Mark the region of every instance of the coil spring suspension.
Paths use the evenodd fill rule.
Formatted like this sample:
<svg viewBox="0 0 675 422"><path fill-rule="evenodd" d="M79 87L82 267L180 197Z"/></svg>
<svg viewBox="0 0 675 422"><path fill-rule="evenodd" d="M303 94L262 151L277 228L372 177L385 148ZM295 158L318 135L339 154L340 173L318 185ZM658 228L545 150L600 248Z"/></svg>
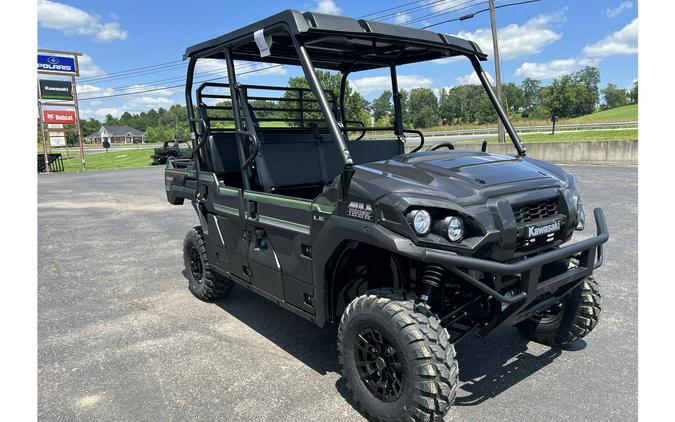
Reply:
<svg viewBox="0 0 675 422"><path fill-rule="evenodd" d="M445 273L445 269L438 265L432 264L428 264L425 269L422 280L423 289L420 298L422 302L426 303L432 291L440 285L443 279Z"/></svg>

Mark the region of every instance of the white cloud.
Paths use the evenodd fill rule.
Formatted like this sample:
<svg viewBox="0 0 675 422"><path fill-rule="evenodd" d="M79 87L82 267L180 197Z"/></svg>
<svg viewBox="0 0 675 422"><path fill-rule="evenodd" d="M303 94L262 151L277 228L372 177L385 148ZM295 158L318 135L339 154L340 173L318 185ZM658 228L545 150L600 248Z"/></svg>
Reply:
<svg viewBox="0 0 675 422"><path fill-rule="evenodd" d="M458 2L459 1L455 0L431 1L431 0L426 4L432 7L430 8L435 12L446 11L450 8L454 8L455 5L456 7Z"/></svg>
<svg viewBox="0 0 675 422"><path fill-rule="evenodd" d="M391 80L389 76L373 76L354 79L349 81L351 87L363 95L367 96L374 93L378 93L387 90L391 90ZM398 85L399 89L409 89L421 87L430 87L433 83L432 79L416 75L398 75Z"/></svg>
<svg viewBox="0 0 675 422"><path fill-rule="evenodd" d="M615 55L632 55L638 53L638 20L637 18L620 30L615 32L595 43L587 45L583 48L582 53L579 57L553 60L545 63L535 63L525 62L516 70L515 75L525 78L528 77L538 79L549 79L557 77L564 74L568 74L587 66L597 66L604 58Z"/></svg>
<svg viewBox="0 0 675 422"><path fill-rule="evenodd" d="M456 78L457 85L479 85L481 84L479 79L475 72L468 73L469 74ZM494 85L494 78L487 72L485 72L490 83Z"/></svg>
<svg viewBox="0 0 675 422"><path fill-rule="evenodd" d="M315 0L315 4L311 10L315 12L330 14L339 15L341 14L341 9L334 1L330 0Z"/></svg>
<svg viewBox="0 0 675 422"><path fill-rule="evenodd" d="M633 3L630 1L622 1L619 5L613 8L612 7L608 7L605 12L606 14L609 18L613 18L621 14L625 11L630 9L633 7Z"/></svg>
<svg viewBox="0 0 675 422"><path fill-rule="evenodd" d="M261 76L262 75L283 75L287 73L287 69L282 66L275 66L265 63L259 63L243 61L235 61L235 69L237 76L244 77L251 75ZM196 73L202 73L206 72L210 73L209 77L223 76L227 76L227 68L224 60L216 59L203 59L198 61L195 69Z"/></svg>
<svg viewBox="0 0 675 422"><path fill-rule="evenodd" d="M410 15L409 15L405 13L397 13L394 18L394 22L397 24L403 24L411 19Z"/></svg>
<svg viewBox="0 0 675 422"><path fill-rule="evenodd" d="M564 74L568 74L587 66L592 66L596 65L600 62L596 59L582 58L570 58L568 59L560 59L542 63L535 63L525 62L516 70L515 75L525 78L544 79L548 79L555 78Z"/></svg>
<svg viewBox="0 0 675 422"><path fill-rule="evenodd" d="M106 96L114 94L115 90L112 88L102 88L94 85L86 84L78 84L77 87L78 95L83 94L88 94L85 96Z"/></svg>
<svg viewBox="0 0 675 422"><path fill-rule="evenodd" d="M265 75L283 75L287 74L286 68L282 66L278 66L264 63L258 63L253 66L249 66L241 69L241 71L237 69L237 72L241 72L241 78L253 77L257 77Z"/></svg>
<svg viewBox="0 0 675 422"><path fill-rule="evenodd" d="M634 20L618 31L615 32L595 43L586 45L583 50L583 54L589 57L606 57L616 55L632 55L638 53L638 20L636 17Z"/></svg>
<svg viewBox="0 0 675 422"><path fill-rule="evenodd" d="M106 115L109 114L115 117L119 117L126 110L121 110L120 108L114 107L102 107L104 108L90 109L82 109L80 110L82 117L86 119L90 118L94 118L100 120L104 120Z"/></svg>
<svg viewBox="0 0 675 422"><path fill-rule="evenodd" d="M91 57L85 54L84 54L78 58L78 64L80 72L80 77L87 77L100 76L106 73L97 65L96 65Z"/></svg>
<svg viewBox="0 0 675 422"><path fill-rule="evenodd" d="M124 104L124 109L138 109L147 110L147 109L163 107L167 108L173 105L178 103L178 101L164 96L139 96L133 98Z"/></svg>
<svg viewBox="0 0 675 422"><path fill-rule="evenodd" d="M145 91L151 89L156 89L156 91L152 91L152 95L157 96L157 95L162 96L168 96L172 95L176 92L176 88L164 88L160 86L139 84L136 84L124 90L124 93L135 93Z"/></svg>
<svg viewBox="0 0 675 422"><path fill-rule="evenodd" d="M522 25L512 24L498 29L498 36L500 56L501 60L506 60L540 53L545 47L561 38L563 34L554 30L557 25L565 20L564 9L552 14L535 16ZM473 32L461 32L455 35L476 42L491 58L493 54L492 36L490 28L481 28Z"/></svg>
<svg viewBox="0 0 675 422"><path fill-rule="evenodd" d="M92 36L99 41L124 40L128 37L128 33L116 22L101 22L100 17L75 7L49 0L38 0L38 20L39 24L46 28L60 30L68 35L74 34Z"/></svg>

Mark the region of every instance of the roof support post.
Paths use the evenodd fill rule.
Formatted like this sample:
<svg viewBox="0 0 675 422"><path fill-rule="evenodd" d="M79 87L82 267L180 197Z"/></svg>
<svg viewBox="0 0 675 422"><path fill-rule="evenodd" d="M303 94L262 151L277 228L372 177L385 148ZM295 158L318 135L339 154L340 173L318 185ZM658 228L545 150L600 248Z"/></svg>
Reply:
<svg viewBox="0 0 675 422"><path fill-rule="evenodd" d="M519 155L524 157L526 154L526 149L519 138L515 130L511 124L491 85L485 73L476 56L468 56L478 77L491 102L497 113L500 120L503 124L509 136Z"/></svg>
<svg viewBox="0 0 675 422"><path fill-rule="evenodd" d="M336 145L339 149L340 155L344 168L351 168L353 165L353 161L339 126L328 102L324 91L320 84L317 74L307 52L306 47L299 42L295 37L292 37L294 45L298 54L306 79L316 98L320 108L328 124L328 128L335 140Z"/></svg>
<svg viewBox="0 0 675 422"><path fill-rule="evenodd" d="M392 88L392 97L394 109L394 118L395 120L394 125L395 133L400 140L404 135L403 128L403 122L401 102L401 95L399 91L398 86L397 74L395 65L391 65L390 69Z"/></svg>
<svg viewBox="0 0 675 422"><path fill-rule="evenodd" d="M193 151L196 147L196 127L194 119L194 111L192 99L192 88L194 76L194 71L197 58L191 57L188 64L186 81L185 88L185 97L188 116L189 126L190 131L191 135L192 145Z"/></svg>
<svg viewBox="0 0 675 422"><path fill-rule="evenodd" d="M347 81L348 76L350 72L346 71L342 73L340 86L339 99L340 114L342 125L346 125L347 118L346 120L345 102L345 98Z"/></svg>
<svg viewBox="0 0 675 422"><path fill-rule="evenodd" d="M239 106L244 106L240 101L236 78L234 62L231 56L230 48L224 48L224 54L227 68L227 72L233 116L236 133L237 144L240 163L242 165L247 161L247 154L245 148L245 136L241 133L244 129L242 123ZM251 185L250 181L252 177L250 165L241 169L242 175L242 183L245 190L251 190Z"/></svg>

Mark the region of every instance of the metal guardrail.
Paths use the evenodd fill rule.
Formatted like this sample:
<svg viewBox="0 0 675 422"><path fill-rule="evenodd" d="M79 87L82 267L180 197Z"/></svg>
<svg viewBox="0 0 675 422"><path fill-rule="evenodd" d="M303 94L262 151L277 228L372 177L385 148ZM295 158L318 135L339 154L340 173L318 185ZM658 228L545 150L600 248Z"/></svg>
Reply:
<svg viewBox="0 0 675 422"><path fill-rule="evenodd" d="M589 130L605 130L638 127L638 122L611 122L609 123L593 123L556 125L556 132L578 131ZM498 132L497 126L493 128L475 128L454 130L436 131L422 131L425 138L440 137L470 136L473 135L496 135ZM517 134L532 133L544 133L552 131L552 125L534 125L530 126L523 126L515 127ZM394 136L369 136L370 139L386 139L391 138Z"/></svg>

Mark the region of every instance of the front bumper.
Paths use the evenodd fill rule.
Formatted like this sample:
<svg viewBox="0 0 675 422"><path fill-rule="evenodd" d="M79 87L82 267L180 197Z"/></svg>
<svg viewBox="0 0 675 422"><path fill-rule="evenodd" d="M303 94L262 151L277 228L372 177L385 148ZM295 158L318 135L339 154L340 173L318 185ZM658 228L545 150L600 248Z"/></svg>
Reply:
<svg viewBox="0 0 675 422"><path fill-rule="evenodd" d="M597 207L594 211L597 230L596 236L532 257L513 263L503 263L477 258L462 256L446 251L428 248L421 248L423 262L442 266L455 275L503 304L503 310L479 331L479 335L484 336L503 326L512 325L525 319L549 307L576 287L597 268L603 264L603 244L607 242L609 235L603 210ZM461 270L475 270L487 273L520 277L519 288L520 292L514 295L503 294L490 286ZM542 277L542 269L545 265L573 257L579 264L570 267L567 271L549 278Z"/></svg>

